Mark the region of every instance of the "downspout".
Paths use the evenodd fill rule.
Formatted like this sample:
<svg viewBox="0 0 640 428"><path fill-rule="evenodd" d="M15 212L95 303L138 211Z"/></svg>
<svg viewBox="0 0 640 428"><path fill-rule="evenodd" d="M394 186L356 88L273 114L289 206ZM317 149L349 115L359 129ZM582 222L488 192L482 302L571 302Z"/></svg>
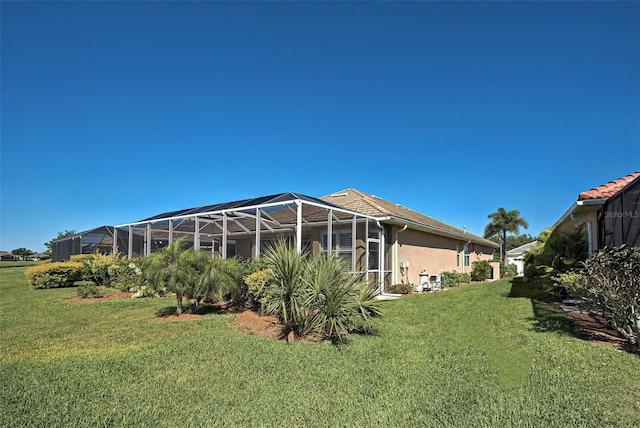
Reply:
<svg viewBox="0 0 640 428"><path fill-rule="evenodd" d="M575 217L574 213L572 211L570 215L571 220L584 223L587 225L587 230L588 252L588 258L592 257L593 253L592 246L592 224L590 220L582 218L579 218Z"/></svg>
<svg viewBox="0 0 640 428"><path fill-rule="evenodd" d="M384 251L384 227L380 224L379 220L375 220L379 230L378 249L378 258L379 256L378 262L379 268L378 266L380 285L380 295L384 295Z"/></svg>
<svg viewBox="0 0 640 428"><path fill-rule="evenodd" d="M395 232L394 258L394 271L395 269L394 282L396 284L398 284L398 273L399 269L398 250L398 235L406 230L408 226L406 223L402 229ZM407 274L407 280L408 278L408 272Z"/></svg>

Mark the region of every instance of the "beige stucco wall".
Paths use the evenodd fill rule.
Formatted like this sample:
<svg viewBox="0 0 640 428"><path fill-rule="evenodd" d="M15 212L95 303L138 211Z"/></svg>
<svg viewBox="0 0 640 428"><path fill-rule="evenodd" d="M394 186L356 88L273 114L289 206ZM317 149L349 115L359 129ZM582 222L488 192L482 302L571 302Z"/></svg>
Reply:
<svg viewBox="0 0 640 428"><path fill-rule="evenodd" d="M423 269L429 274L439 274L445 271L471 272L471 264L477 260L492 260L492 248L473 243L469 244L471 248L469 266L463 266L464 257L463 248L468 241L433 234L416 230L408 229L398 234L397 257L395 257L394 249L396 234L401 228L397 226L385 225L385 229L391 228L391 232L386 234L386 245L388 253L386 255L387 264L386 269L391 270L389 285L402 280L399 267L401 262L409 262L408 276L404 278L407 283L420 284L420 273ZM356 270L365 269L365 224L358 224L356 236ZM236 238L236 255L245 258L251 258L255 253L255 236L248 238ZM327 231L326 227L316 227L305 230L304 234L311 242L314 256L320 253L322 233ZM343 224L332 227L334 232L342 230L351 231L351 224ZM278 239L274 234L262 232L261 239ZM456 263L456 243L460 249L460 267Z"/></svg>
<svg viewBox="0 0 640 428"><path fill-rule="evenodd" d="M464 266L463 246L469 241L465 241L415 230L408 229L397 235L398 239L397 260L393 263L398 270L401 262L409 262L408 275L404 277L406 283L420 284L419 273L424 270L429 274L439 274L445 271L471 272L471 264L478 260L492 260L492 248L473 243L469 244L471 248L469 266ZM460 266L457 266L457 247L458 243L460 250ZM397 281L401 282L403 278L398 272ZM395 232L400 229L394 227L393 238L395 239Z"/></svg>

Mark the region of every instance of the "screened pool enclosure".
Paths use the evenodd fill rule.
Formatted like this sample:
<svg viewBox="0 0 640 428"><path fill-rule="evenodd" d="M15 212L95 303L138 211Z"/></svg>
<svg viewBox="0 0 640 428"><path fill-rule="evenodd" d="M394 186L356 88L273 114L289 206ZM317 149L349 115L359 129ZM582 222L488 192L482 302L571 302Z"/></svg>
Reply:
<svg viewBox="0 0 640 428"><path fill-rule="evenodd" d="M57 240L52 242L52 261L56 262L61 261L69 260L71 255L80 254L91 254L96 252L105 253L110 253L113 249L113 232L114 228L110 226L102 226L97 228L74 234Z"/></svg>
<svg viewBox="0 0 640 428"><path fill-rule="evenodd" d="M382 279L381 286L388 281L388 247L384 226L375 218L331 204L319 199L295 193L284 193L268 196L174 211L161 214L138 221L113 227L110 236L105 235L98 251L117 251L130 258L151 254L167 246L175 239L183 238L189 247L212 252L212 256L224 258L237 257L245 259L257 257L270 246L281 240L289 242L298 252L307 251L315 255L325 254L331 251L346 260L351 270L360 273L364 279ZM64 251L65 260L72 253ZM54 242L54 257L58 256Z"/></svg>

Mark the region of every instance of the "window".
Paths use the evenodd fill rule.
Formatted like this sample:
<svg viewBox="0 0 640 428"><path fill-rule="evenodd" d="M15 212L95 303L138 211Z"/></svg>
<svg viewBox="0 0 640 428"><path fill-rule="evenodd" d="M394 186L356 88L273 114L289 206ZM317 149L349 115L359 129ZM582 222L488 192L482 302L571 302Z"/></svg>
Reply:
<svg viewBox="0 0 640 428"><path fill-rule="evenodd" d="M348 264L348 269L352 270L352 255L353 251L352 240L352 231L340 231L332 233L332 251L336 252L338 257L345 259ZM322 236L321 251L322 254L328 254L328 236L326 232L323 232Z"/></svg>
<svg viewBox="0 0 640 428"><path fill-rule="evenodd" d="M369 270L378 270L379 268L379 242L373 241L369 243L369 267L368 265Z"/></svg>
<svg viewBox="0 0 640 428"><path fill-rule="evenodd" d="M460 244L456 244L456 266L459 267L460 265Z"/></svg>
<svg viewBox="0 0 640 428"><path fill-rule="evenodd" d="M470 266L470 247L467 243L467 245L464 245L464 266L466 267Z"/></svg>

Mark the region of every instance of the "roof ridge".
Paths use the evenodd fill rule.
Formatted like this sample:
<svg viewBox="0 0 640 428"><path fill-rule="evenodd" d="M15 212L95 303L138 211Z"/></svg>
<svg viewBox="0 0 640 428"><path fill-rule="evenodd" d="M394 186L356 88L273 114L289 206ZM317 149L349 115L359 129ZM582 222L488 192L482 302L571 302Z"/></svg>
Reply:
<svg viewBox="0 0 640 428"><path fill-rule="evenodd" d="M386 209L380 205L376 203L374 199L377 198L381 200L386 200L382 198L359 190L354 188L351 188L351 190L365 197L366 199L362 200L365 202L384 213L388 215L392 214ZM389 202L391 201L386 201Z"/></svg>

